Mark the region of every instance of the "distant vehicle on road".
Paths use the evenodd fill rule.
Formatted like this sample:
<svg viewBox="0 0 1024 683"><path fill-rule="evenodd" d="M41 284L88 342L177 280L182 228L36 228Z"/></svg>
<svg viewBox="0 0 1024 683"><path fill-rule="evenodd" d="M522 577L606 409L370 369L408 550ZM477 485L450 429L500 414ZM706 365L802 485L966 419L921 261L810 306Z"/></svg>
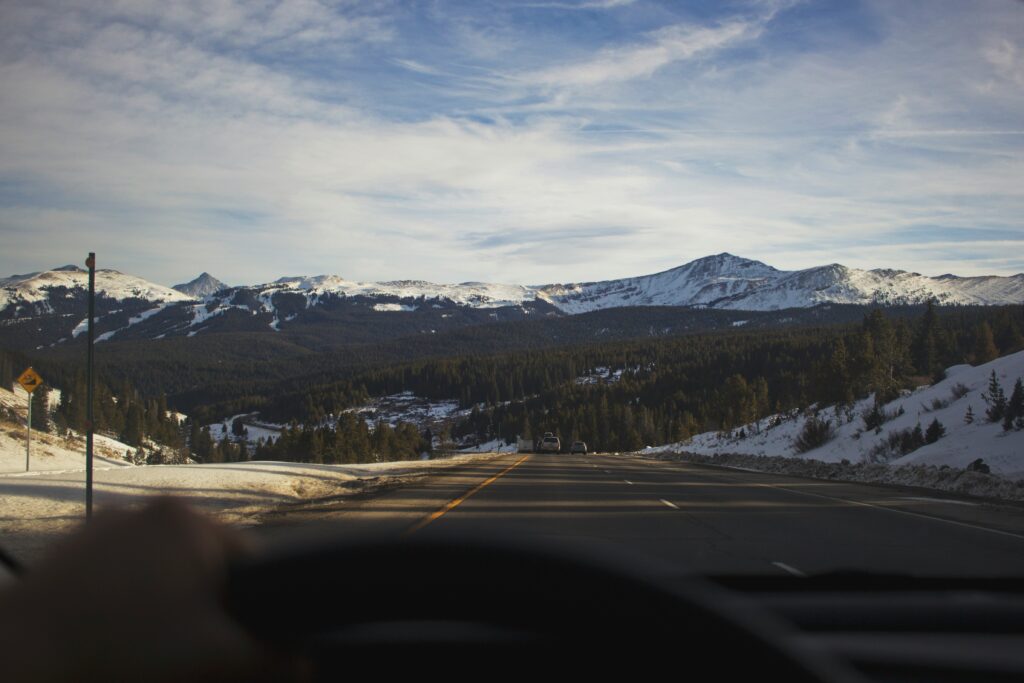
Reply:
<svg viewBox="0 0 1024 683"><path fill-rule="evenodd" d="M574 441L570 449L570 453L574 454L576 453L587 454L588 450L586 443L582 441Z"/></svg>
<svg viewBox="0 0 1024 683"><path fill-rule="evenodd" d="M560 440L548 432L541 440L538 450L541 452L559 452L561 448Z"/></svg>

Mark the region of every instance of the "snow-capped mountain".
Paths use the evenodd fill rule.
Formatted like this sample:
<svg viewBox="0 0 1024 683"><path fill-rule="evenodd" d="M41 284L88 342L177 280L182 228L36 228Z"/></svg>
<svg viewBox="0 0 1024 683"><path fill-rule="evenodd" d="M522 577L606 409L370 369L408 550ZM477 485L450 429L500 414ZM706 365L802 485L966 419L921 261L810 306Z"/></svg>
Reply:
<svg viewBox="0 0 1024 683"><path fill-rule="evenodd" d="M215 278L205 271L201 275L187 283L175 285L171 288L193 298L203 298L228 288L228 285Z"/></svg>
<svg viewBox="0 0 1024 683"><path fill-rule="evenodd" d="M922 303L933 299L942 304L981 305L1018 304L1024 302L1024 274L1010 276L958 277L950 274L934 277L898 270L859 270L836 264L794 271L782 271L761 262L725 253L706 257L660 273L608 281L531 286L475 282L444 284L407 280L372 283L347 280L338 276L288 277L260 285L228 287L205 272L190 283L169 288L112 270L97 271L98 313L102 317L97 339L158 338L169 336L192 336L201 332L279 330L291 325L374 325L392 335L422 333L491 321L577 314L619 307L669 306L758 311L805 308L827 303L897 305ZM54 270L0 279L0 318L15 328L23 321L19 346L44 333L48 346L76 338L84 329L81 320L88 273L72 265ZM35 325L29 334L28 321Z"/></svg>
<svg viewBox="0 0 1024 683"><path fill-rule="evenodd" d="M741 299L776 281L783 273L763 263L724 253L692 261L682 266L656 274L601 282L558 285L548 285L538 288L538 294L566 313L575 314L604 308L628 306L715 306L717 302L732 299Z"/></svg>
<svg viewBox="0 0 1024 683"><path fill-rule="evenodd" d="M1008 277L988 276L963 278L951 275L932 277L899 270L859 270L836 264L795 271L781 271L760 262L725 253L703 258L659 274L601 282L538 287L539 294L566 313L581 313L609 307L646 305L699 306L740 310L765 311L809 307L825 303L898 305L923 303L932 299L946 305L998 305L1024 302L1024 273Z"/></svg>
<svg viewBox="0 0 1024 683"><path fill-rule="evenodd" d="M68 306L77 307L78 302L83 300L88 288L88 272L74 265L68 265L54 270L18 275L0 279L0 319L23 318L63 312ZM169 288L113 270L101 269L96 271L96 291L98 296L109 300L165 303L189 301L192 297Z"/></svg>

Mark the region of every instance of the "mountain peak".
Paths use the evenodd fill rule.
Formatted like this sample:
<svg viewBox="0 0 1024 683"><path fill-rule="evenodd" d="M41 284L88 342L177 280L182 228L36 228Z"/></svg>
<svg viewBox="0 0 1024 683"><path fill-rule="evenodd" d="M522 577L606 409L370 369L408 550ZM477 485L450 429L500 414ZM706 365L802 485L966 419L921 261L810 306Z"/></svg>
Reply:
<svg viewBox="0 0 1024 683"><path fill-rule="evenodd" d="M173 289L192 297L201 298L211 295L223 289L229 288L226 284L213 277L209 273L205 271L190 282L173 286Z"/></svg>
<svg viewBox="0 0 1024 683"><path fill-rule="evenodd" d="M725 252L696 259L675 269L692 274L699 274L704 277L715 276L729 277L735 275L746 277L765 277L780 273L777 269L759 261L742 257Z"/></svg>

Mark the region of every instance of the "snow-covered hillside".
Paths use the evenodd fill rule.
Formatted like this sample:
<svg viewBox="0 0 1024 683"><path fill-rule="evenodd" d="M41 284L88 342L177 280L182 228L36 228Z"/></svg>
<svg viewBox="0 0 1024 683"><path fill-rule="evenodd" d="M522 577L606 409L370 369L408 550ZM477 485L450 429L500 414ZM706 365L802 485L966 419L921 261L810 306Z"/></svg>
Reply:
<svg viewBox="0 0 1024 683"><path fill-rule="evenodd" d="M25 473L26 451L24 422L27 412L27 395L20 386L15 385L14 391L0 387L0 474ZM36 429L33 433L29 472L56 471L77 471L85 468L85 441L82 435L73 432L69 438L40 432ZM124 459L125 454L136 450L126 444L106 436L97 434L94 439L94 467L99 468L118 468L132 465ZM58 400L53 391L50 396L51 406Z"/></svg>
<svg viewBox="0 0 1024 683"><path fill-rule="evenodd" d="M53 297L65 298L69 293L86 291L88 287L88 273L75 266L67 266L53 270L14 276L0 279L0 312L7 312L8 308L15 307L7 317L19 317L20 309L28 316L30 309L27 304L41 304L41 310L46 310L52 303ZM96 294L119 300L138 299L154 302L169 302L190 301L192 297L170 288L159 285L134 276L107 269L98 269L96 273Z"/></svg>
<svg viewBox="0 0 1024 683"><path fill-rule="evenodd" d="M542 286L538 290L541 296L565 312L575 314L611 307L634 306L676 306L713 305L720 300L746 296L777 280L781 272L760 262L741 258L727 253L697 260L676 268L652 275L600 282Z"/></svg>
<svg viewBox="0 0 1024 683"><path fill-rule="evenodd" d="M1019 352L979 366L960 365L949 368L943 381L920 389L885 405L883 411L890 419L875 429L866 428L863 415L873 407L873 399L869 398L845 408L828 407L817 412L818 419L829 420L835 429L835 437L822 446L804 453L798 452L794 443L810 416L806 413L773 416L726 433L710 432L700 434L685 442L649 449L645 453L682 451L706 455L729 453L800 458L836 463L846 460L850 462L885 462L893 466L928 465L966 468L979 458L996 474L1013 479L1024 479L1024 430L1005 431L1002 424L986 421L986 395L993 370L1007 396L1011 394L1015 381L1024 376L1024 352ZM904 455L888 446L890 438L920 426L924 432L935 419L944 427L945 435ZM965 417L970 408L974 422L966 423Z"/></svg>

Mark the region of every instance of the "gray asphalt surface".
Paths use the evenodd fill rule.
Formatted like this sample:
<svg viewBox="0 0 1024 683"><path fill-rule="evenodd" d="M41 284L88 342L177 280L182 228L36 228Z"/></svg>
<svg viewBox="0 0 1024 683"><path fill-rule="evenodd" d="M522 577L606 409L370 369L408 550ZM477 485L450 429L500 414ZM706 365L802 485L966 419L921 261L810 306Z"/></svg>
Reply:
<svg viewBox="0 0 1024 683"><path fill-rule="evenodd" d="M388 538L408 534L436 538L468 536L584 546L612 554L647 570L709 574L809 574L845 570L936 576L1024 576L1024 506L981 501L918 489L834 482L612 455L510 454L367 498L324 501L266 519L269 532L291 534L324 523L336 534Z"/></svg>

